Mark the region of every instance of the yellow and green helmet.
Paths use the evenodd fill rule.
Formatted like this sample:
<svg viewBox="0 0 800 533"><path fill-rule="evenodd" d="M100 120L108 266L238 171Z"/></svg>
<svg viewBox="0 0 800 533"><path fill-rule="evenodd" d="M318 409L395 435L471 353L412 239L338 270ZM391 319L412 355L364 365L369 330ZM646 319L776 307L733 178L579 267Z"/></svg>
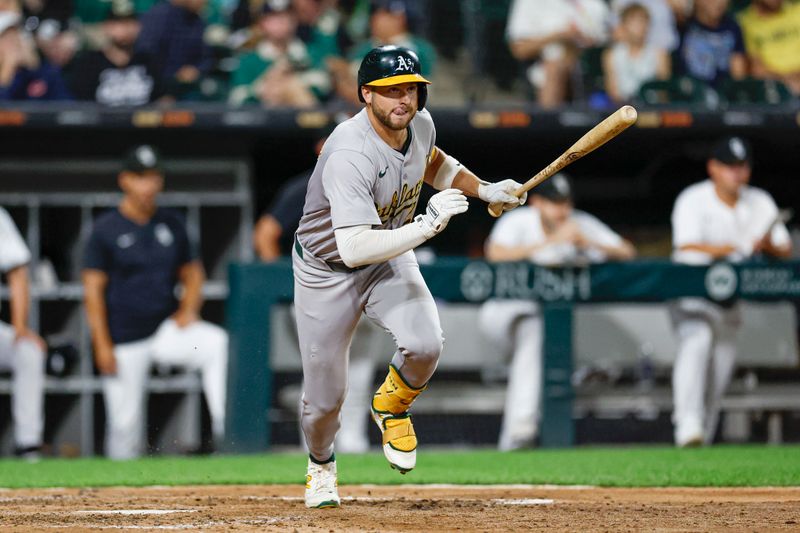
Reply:
<svg viewBox="0 0 800 533"><path fill-rule="evenodd" d="M361 87L365 85L370 86L389 86L404 83L419 82L418 103L418 108L423 109L427 99L427 84L432 83L421 75L421 66L417 54L408 48L392 45L387 45L375 48L366 54L360 65L358 73L358 96L360 101L364 102Z"/></svg>

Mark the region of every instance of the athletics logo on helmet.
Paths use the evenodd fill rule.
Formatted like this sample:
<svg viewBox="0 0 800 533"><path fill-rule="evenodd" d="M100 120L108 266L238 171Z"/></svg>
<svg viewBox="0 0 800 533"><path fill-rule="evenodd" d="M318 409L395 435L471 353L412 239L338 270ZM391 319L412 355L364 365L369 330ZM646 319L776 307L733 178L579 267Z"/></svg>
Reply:
<svg viewBox="0 0 800 533"><path fill-rule="evenodd" d="M421 68L419 59L416 53L407 48L391 45L381 46L368 52L362 61L358 73L358 96L360 101L365 102L360 88L365 85L372 86L389 86L404 83L419 82L419 109L424 108L427 95L427 86L430 82L421 75Z"/></svg>

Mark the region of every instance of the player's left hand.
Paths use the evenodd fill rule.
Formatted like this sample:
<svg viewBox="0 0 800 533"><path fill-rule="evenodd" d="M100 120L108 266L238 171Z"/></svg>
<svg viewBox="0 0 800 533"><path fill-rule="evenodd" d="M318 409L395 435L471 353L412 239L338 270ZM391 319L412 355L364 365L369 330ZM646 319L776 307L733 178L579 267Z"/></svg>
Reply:
<svg viewBox="0 0 800 533"><path fill-rule="evenodd" d="M508 211L522 205L524 205L527 199L527 192L518 198L513 194L522 185L511 179L507 179L499 182L483 185L482 183L478 188L478 195L480 199L490 204L497 203L503 203L503 211Z"/></svg>
<svg viewBox="0 0 800 533"><path fill-rule="evenodd" d="M192 311L180 309L173 314L172 318L176 323L179 328L183 328L199 320L199 316L196 312Z"/></svg>

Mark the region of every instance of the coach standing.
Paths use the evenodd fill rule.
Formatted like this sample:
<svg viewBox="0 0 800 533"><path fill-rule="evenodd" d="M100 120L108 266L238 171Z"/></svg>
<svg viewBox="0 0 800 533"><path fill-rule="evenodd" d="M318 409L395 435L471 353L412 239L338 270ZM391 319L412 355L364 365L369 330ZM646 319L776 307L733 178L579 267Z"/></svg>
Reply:
<svg viewBox="0 0 800 533"><path fill-rule="evenodd" d="M228 336L221 327L200 320L201 292L205 276L202 266L191 246L184 223L177 214L157 206L157 197L163 187L164 180L157 151L147 144L131 150L117 179L124 195L118 207L97 218L86 248L83 275L86 308L93 342L96 366L102 375L107 419L106 454L113 459L133 458L141 454L145 421L145 390L151 362L178 365L200 370L215 437L218 441L223 435L227 363ZM175 297L175 287L182 284L181 299Z"/></svg>
<svg viewBox="0 0 800 533"><path fill-rule="evenodd" d="M738 136L719 140L715 146L707 163L708 179L690 186L677 197L672 214L673 246L673 260L682 263L701 265L723 260L738 262L758 253L780 258L788 258L791 253L791 240L787 229L780 219L778 209L772 197L764 190L749 186L752 156L749 144ZM683 298L671 305L671 313L678 338L679 346L673 371L674 435L676 446L683 447L710 444L716 431L720 408L719 403L732 377L736 354L736 337L741 321L740 304L719 305L701 298Z"/></svg>
<svg viewBox="0 0 800 533"><path fill-rule="evenodd" d="M16 455L31 460L38 459L42 443L44 422L43 403L45 364L45 342L28 327L29 291L28 265L32 256L6 209L0 208L0 272L5 272L10 295L10 305L11 325L0 322L0 370L11 369L13 373L12 396L12 413L15 429Z"/></svg>

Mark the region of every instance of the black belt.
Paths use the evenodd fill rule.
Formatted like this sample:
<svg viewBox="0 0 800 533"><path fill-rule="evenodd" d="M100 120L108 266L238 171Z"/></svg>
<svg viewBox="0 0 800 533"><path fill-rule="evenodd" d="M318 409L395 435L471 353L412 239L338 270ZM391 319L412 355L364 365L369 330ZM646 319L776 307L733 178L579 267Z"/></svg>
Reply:
<svg viewBox="0 0 800 533"><path fill-rule="evenodd" d="M326 261L323 260L325 263L332 271L342 273L351 273L362 269L366 266L361 266L352 268L347 266L343 263L338 262ZM294 247L299 257L304 260L304 253L303 249L295 235L294 243Z"/></svg>

